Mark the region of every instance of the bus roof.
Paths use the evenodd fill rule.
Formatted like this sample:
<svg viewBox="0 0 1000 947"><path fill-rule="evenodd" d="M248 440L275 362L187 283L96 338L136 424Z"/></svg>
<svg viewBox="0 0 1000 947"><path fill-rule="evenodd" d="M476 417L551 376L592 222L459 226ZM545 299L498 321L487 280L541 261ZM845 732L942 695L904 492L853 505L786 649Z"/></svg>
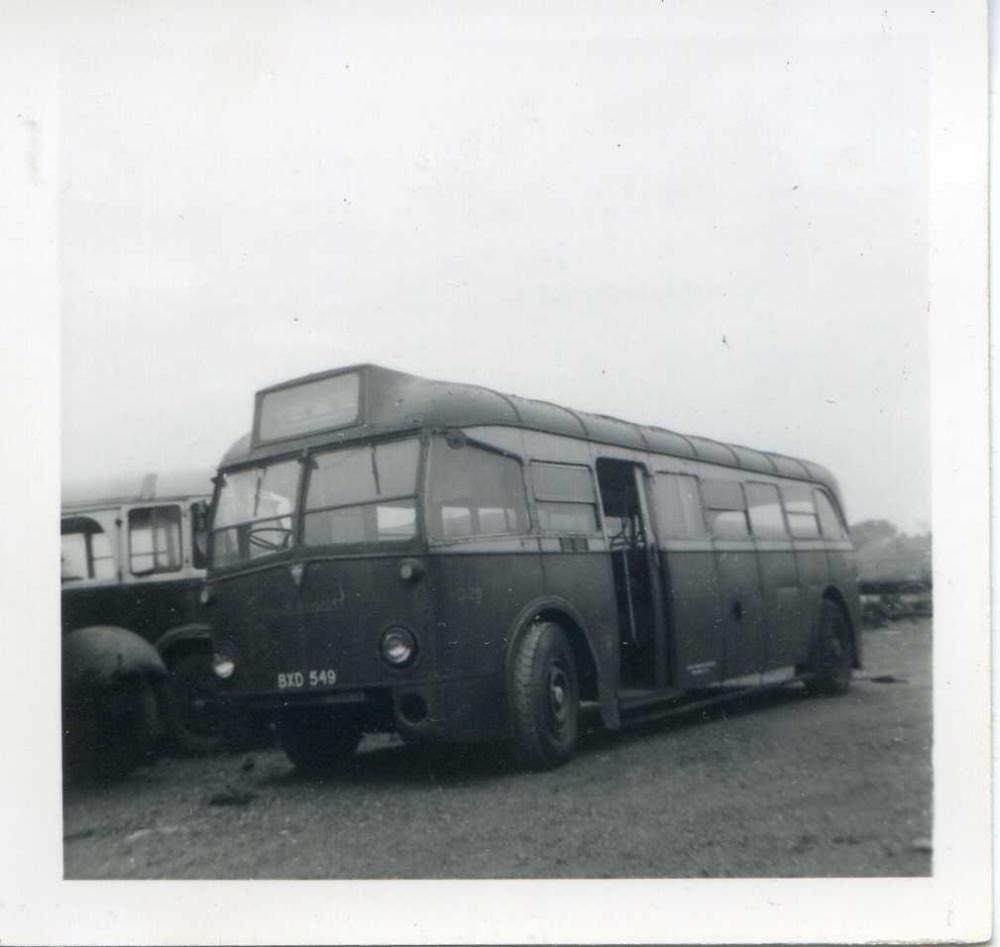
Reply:
<svg viewBox="0 0 1000 947"><path fill-rule="evenodd" d="M172 470L143 474L123 474L63 484L61 503L64 510L75 510L127 503L207 496L211 494L213 470Z"/></svg>
<svg viewBox="0 0 1000 947"><path fill-rule="evenodd" d="M260 442L252 432L239 439L222 458L222 466L251 462L303 447L369 438L389 433L420 428L455 428L486 425L517 427L633 449L704 461L734 468L822 483L840 500L839 488L832 474L819 464L775 453L679 433L649 425L641 425L599 414L587 413L543 401L504 394L478 385L435 381L371 364L360 364L306 376L256 392L255 432L262 398L271 393L355 371L360 377L360 412L356 422L347 427L276 441Z"/></svg>

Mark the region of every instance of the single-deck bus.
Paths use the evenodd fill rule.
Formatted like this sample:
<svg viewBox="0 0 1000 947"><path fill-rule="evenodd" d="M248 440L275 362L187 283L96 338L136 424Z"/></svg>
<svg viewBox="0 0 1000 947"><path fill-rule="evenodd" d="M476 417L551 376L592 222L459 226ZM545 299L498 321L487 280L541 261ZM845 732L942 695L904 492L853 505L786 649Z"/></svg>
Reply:
<svg viewBox="0 0 1000 947"><path fill-rule="evenodd" d="M436 382L365 363L290 381L256 393L252 431L225 454L215 485L206 591L218 650L233 667L232 696L275 715L282 747L300 770L327 771L351 756L364 732L395 730L406 740L504 741L529 769L559 765L571 756L578 740L581 702L592 702L607 728L713 691L798 680L814 691L843 693L860 661L859 615L853 555L837 484L828 471L814 463L503 394L473 385Z"/></svg>

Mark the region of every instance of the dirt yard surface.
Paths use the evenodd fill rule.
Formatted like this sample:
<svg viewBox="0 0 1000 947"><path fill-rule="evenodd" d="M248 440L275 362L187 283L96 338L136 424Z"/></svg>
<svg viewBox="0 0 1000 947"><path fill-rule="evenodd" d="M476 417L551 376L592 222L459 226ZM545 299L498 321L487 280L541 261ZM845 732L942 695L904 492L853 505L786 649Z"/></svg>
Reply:
<svg viewBox="0 0 1000 947"><path fill-rule="evenodd" d="M822 876L921 875L931 871L931 624L905 621L865 633L866 667L843 698L811 698L797 687L764 694L704 714L647 725L614 736L590 734L572 763L555 771L533 774L511 771L486 752L411 748L384 738L365 743L352 769L333 779L298 777L279 749L205 759L163 759L111 787L67 786L64 796L65 877L70 878L470 878Z"/></svg>

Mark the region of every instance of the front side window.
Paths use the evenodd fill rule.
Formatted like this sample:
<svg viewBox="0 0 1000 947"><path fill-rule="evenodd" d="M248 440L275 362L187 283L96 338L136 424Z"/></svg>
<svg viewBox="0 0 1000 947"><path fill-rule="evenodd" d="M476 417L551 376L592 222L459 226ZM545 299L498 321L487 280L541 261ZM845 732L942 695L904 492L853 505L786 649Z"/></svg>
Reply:
<svg viewBox="0 0 1000 947"><path fill-rule="evenodd" d="M427 484L427 513L431 539L443 540L484 535L520 534L528 531L528 515L521 466L517 460L470 445L435 437L431 443Z"/></svg>
<svg viewBox="0 0 1000 947"><path fill-rule="evenodd" d="M223 566L272 554L285 548L291 543L292 530L300 468L298 460L288 460L222 474L211 537L212 562L216 566Z"/></svg>
<svg viewBox="0 0 1000 947"><path fill-rule="evenodd" d="M535 462L530 465L533 489L540 528L547 532L578 533L595 534L599 528L594 481L590 470L586 466Z"/></svg>
<svg viewBox="0 0 1000 947"><path fill-rule="evenodd" d="M129 564L131 573L138 576L180 571L182 564L181 533L181 511L178 505L133 508L128 514Z"/></svg>
<svg viewBox="0 0 1000 947"><path fill-rule="evenodd" d="M746 504L741 483L730 481L706 480L703 484L703 494L709 528L714 537L720 539L749 539L749 528L746 511Z"/></svg>
<svg viewBox="0 0 1000 947"><path fill-rule="evenodd" d="M818 538L820 534L819 525L812 491L808 486L801 484L787 484L782 487L782 493L790 532L794 538Z"/></svg>
<svg viewBox="0 0 1000 947"><path fill-rule="evenodd" d="M654 501L658 532L661 539L687 539L704 537L706 533L702 504L697 477L689 475L657 472L654 481Z"/></svg>
<svg viewBox="0 0 1000 947"><path fill-rule="evenodd" d="M336 449L315 454L312 458L304 509L304 543L309 546L371 543L412 539L417 531L416 502L415 497L420 445L418 440L412 439Z"/></svg>
<svg viewBox="0 0 1000 947"><path fill-rule="evenodd" d="M750 482L745 485L745 489L751 526L754 536L763 539L788 539L778 489L772 484Z"/></svg>
<svg viewBox="0 0 1000 947"><path fill-rule="evenodd" d="M61 582L66 583L95 579L106 580L115 578L115 562L108 536L97 521L89 517L73 516L64 518L61 522Z"/></svg>

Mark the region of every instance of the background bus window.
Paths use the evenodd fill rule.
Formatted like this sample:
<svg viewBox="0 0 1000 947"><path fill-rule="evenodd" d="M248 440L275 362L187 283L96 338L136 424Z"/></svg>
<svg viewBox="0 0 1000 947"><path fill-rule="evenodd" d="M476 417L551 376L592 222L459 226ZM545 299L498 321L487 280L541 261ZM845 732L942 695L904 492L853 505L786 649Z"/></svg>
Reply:
<svg viewBox="0 0 1000 947"><path fill-rule="evenodd" d="M750 482L745 485L745 490L752 532L757 537L763 539L784 539L788 537L778 489L772 484Z"/></svg>
<svg viewBox="0 0 1000 947"><path fill-rule="evenodd" d="M821 529L824 537L832 539L847 539L843 525L831 501L824 492L817 490L814 493Z"/></svg>
<svg viewBox="0 0 1000 947"><path fill-rule="evenodd" d="M435 539L448 539L479 535L500 535L526 532L528 521L525 493L520 463L516 460L469 445L452 447L441 437L432 440L427 483L427 506L430 536Z"/></svg>
<svg viewBox="0 0 1000 947"><path fill-rule="evenodd" d="M714 538L722 539L742 539L749 538L749 526L746 513L746 504L741 484L730 481L707 480L703 481L703 495L709 528Z"/></svg>
<svg viewBox="0 0 1000 947"><path fill-rule="evenodd" d="M63 583L93 579L115 579L115 566L109 538L97 521L87 517L69 517L61 522L61 579Z"/></svg>
<svg viewBox="0 0 1000 947"><path fill-rule="evenodd" d="M420 446L416 439L408 439L353 448L343 448L314 455L305 504L304 540L307 545L353 544L412 539L416 534L416 479Z"/></svg>
<svg viewBox="0 0 1000 947"><path fill-rule="evenodd" d="M696 476L657 472L654 481L654 501L658 533L661 539L675 539L700 538L705 536L706 530L698 482Z"/></svg>
<svg viewBox="0 0 1000 947"><path fill-rule="evenodd" d="M547 532L576 533L594 534L599 530L595 487L590 469L584 466L533 462L530 466L532 483L540 529Z"/></svg>
<svg viewBox="0 0 1000 947"><path fill-rule="evenodd" d="M178 505L130 509L128 517L129 531L130 570L135 575L143 575L179 571L182 564L181 539L181 511Z"/></svg>
<svg viewBox="0 0 1000 947"><path fill-rule="evenodd" d="M781 488L790 532L794 538L816 538L820 536L819 524L814 503L812 490L804 485L786 485Z"/></svg>

